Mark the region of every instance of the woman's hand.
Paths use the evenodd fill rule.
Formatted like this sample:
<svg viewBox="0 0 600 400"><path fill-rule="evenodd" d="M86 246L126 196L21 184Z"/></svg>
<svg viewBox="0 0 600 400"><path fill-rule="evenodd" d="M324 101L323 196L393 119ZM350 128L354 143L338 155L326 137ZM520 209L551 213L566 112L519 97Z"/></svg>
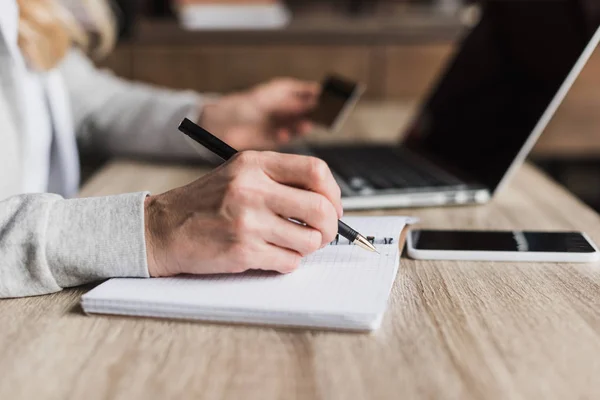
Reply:
<svg viewBox="0 0 600 400"><path fill-rule="evenodd" d="M317 158L268 152L242 152L209 174L186 186L147 199L145 207L146 238L149 273L152 277L169 276L184 273L196 274L237 273L252 269L272 270L287 273L298 267L302 256L308 255L332 241L337 233L337 221L342 215L340 190L326 164ZM287 218L304 221L307 226L291 222Z"/></svg>
<svg viewBox="0 0 600 400"><path fill-rule="evenodd" d="M212 133L218 136L233 147L240 150L257 149L273 149L282 144L289 142L294 136L308 134L313 128L308 116L317 104L320 91L320 84L284 78L275 80L259 86L247 92L225 96L213 104L209 104L204 107L201 120L199 124Z"/></svg>

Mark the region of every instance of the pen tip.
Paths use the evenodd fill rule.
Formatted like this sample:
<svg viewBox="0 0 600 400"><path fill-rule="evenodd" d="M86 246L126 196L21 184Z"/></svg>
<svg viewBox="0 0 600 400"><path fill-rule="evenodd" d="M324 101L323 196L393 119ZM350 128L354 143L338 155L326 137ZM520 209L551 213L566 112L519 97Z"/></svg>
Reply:
<svg viewBox="0 0 600 400"><path fill-rule="evenodd" d="M374 245L361 235L360 235L355 239L355 244L356 244L366 250L380 254Z"/></svg>

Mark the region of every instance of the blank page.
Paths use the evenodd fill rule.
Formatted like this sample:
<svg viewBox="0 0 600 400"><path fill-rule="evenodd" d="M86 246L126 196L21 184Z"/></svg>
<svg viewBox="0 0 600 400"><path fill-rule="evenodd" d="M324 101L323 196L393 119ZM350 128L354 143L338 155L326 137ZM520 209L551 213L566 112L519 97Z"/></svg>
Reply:
<svg viewBox="0 0 600 400"><path fill-rule="evenodd" d="M316 326L346 328L369 329L378 324L383 314L399 263L399 236L406 223L406 219L401 217L349 217L344 219L346 223L366 236L374 236L377 247L381 254L371 253L340 239L338 245L330 245L305 258L297 270L289 274L255 271L234 275L190 276L150 279L113 279L99 286L83 296L84 311L89 312L227 321L260 323L299 326Z"/></svg>

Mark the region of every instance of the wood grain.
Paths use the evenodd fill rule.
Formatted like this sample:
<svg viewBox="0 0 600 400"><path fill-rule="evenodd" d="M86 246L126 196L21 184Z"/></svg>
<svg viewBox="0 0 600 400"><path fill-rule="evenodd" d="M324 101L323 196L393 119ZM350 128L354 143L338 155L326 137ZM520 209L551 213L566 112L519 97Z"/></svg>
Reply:
<svg viewBox="0 0 600 400"><path fill-rule="evenodd" d="M194 398L221 399L587 399L600 398L600 360L600 269L597 265L414 261L403 257L382 327L370 334L284 329L146 319L83 315L78 303L86 288L71 289L53 295L0 301L0 399L177 399ZM385 214L420 216L422 228L583 230L600 243L600 217L528 164L493 202L485 206L392 210ZM142 190L158 193L191 181L207 171L198 167L147 164L130 161L115 161L92 178L80 195L95 196ZM384 214L377 210L367 214Z"/></svg>
<svg viewBox="0 0 600 400"><path fill-rule="evenodd" d="M43 393L46 399L132 399L196 398L295 399L400 398L497 399L516 398L531 399L598 398L600 392L598 352L600 348L600 271L596 265L482 263L478 262L419 262L404 258L400 268L383 325L373 334L354 334L301 330L292 330L113 317L94 317L82 315L77 304L82 290L70 290L55 295L0 302L0 350L4 356L0 359L0 398L31 398ZM475 207L400 210L389 213L419 216L423 227L441 228L560 229L583 229L600 242L600 218L528 165L491 205ZM87 196L146 189L158 192L191 181L204 171L198 168L148 165L131 162L115 162L94 178L81 194Z"/></svg>

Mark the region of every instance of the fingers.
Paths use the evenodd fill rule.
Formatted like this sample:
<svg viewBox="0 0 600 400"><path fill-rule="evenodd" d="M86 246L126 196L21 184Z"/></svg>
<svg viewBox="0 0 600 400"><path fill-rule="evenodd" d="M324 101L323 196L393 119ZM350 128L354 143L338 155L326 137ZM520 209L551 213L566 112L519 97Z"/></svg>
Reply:
<svg viewBox="0 0 600 400"><path fill-rule="evenodd" d="M269 240L276 244L293 249L304 255L312 253L335 238L338 228L338 215L332 203L326 198L320 194L282 185L278 185L265 200L265 204L274 214L282 217L280 223L275 224ZM308 225L308 228L289 221L283 218L290 218L302 221ZM282 238L288 230L291 234L291 243Z"/></svg>
<svg viewBox="0 0 600 400"><path fill-rule="evenodd" d="M264 249L259 253L263 256L255 260L252 269L256 269L270 271L274 271L285 274L290 273L299 267L302 257L299 253L271 244L265 243Z"/></svg>
<svg viewBox="0 0 600 400"><path fill-rule="evenodd" d="M322 195L282 185L277 185L277 189L272 191L272 195L265 199L265 204L274 214L282 217L284 224L277 224L279 228L292 225L291 229L295 235L293 239L301 242L298 247L290 247L304 255L313 252L334 239L338 229L338 215L332 203ZM309 227L301 226L289 221L284 218L291 218L306 223ZM315 238L310 230L316 230L319 234L319 238ZM275 231L275 235L281 234L279 231ZM293 229L296 224L300 229Z"/></svg>
<svg viewBox="0 0 600 400"><path fill-rule="evenodd" d="M291 78L281 78L273 81L273 84L278 85L294 93L300 97L306 96L311 97L317 97L321 91L321 87L320 83L312 81L305 81L297 79Z"/></svg>
<svg viewBox="0 0 600 400"><path fill-rule="evenodd" d="M258 241L247 241L236 249L232 257L232 264L228 272L236 273L240 273L252 270L259 270L274 271L282 273L288 273L293 271L299 266L302 259L302 255L293 250L278 246L262 240Z"/></svg>
<svg viewBox="0 0 600 400"><path fill-rule="evenodd" d="M309 97L299 97L289 94L282 97L281 100L273 111L273 116L279 123L284 124L287 122L294 122L298 120L306 119L317 104L317 99Z"/></svg>
<svg viewBox="0 0 600 400"><path fill-rule="evenodd" d="M297 155L285 154L270 152L265 152L260 159L261 164L265 173L273 180L281 184L312 191L326 197L334 206L340 219L343 214L343 210L341 200L341 191L330 170L325 162L316 158Z"/></svg>
<svg viewBox="0 0 600 400"><path fill-rule="evenodd" d="M164 251L153 239L148 242L151 248L148 254L154 259L165 257L168 273L235 273L253 269L271 270L284 273L291 272L299 266L302 256L310 254L334 239L338 228L338 218L341 214L340 191L325 163L315 158L265 152L246 151L240 153L205 177L185 187L167 192L165 200L156 203L153 214L148 211L148 238L161 229L166 229ZM304 221L307 226L289 222L288 217ZM152 275L161 274L153 268Z"/></svg>
<svg viewBox="0 0 600 400"><path fill-rule="evenodd" d="M290 142L294 136L303 136L309 134L314 129L314 125L309 121L302 120L298 122L291 124L291 127L287 126L276 128L276 139L279 144L286 144Z"/></svg>
<svg viewBox="0 0 600 400"><path fill-rule="evenodd" d="M303 136L308 134L313 131L314 125L311 121L307 120L297 120L295 121L287 121L287 123L280 123L281 127L277 128L277 138L280 142L284 144L288 142L295 136Z"/></svg>
<svg viewBox="0 0 600 400"><path fill-rule="evenodd" d="M321 92L320 84L312 82L298 82L290 86L290 90L292 90L297 98L299 98L314 104L318 98Z"/></svg>
<svg viewBox="0 0 600 400"><path fill-rule="evenodd" d="M305 121L301 121L297 124L296 131L297 133L301 135L305 135L311 132L314 128L314 124L307 120L303 120Z"/></svg>
<svg viewBox="0 0 600 400"><path fill-rule="evenodd" d="M293 222L279 216L272 214L270 218L266 218L263 235L265 241L276 246L291 250L296 252L302 256L306 256L318 250L324 245L323 240L323 236L319 230Z"/></svg>
<svg viewBox="0 0 600 400"><path fill-rule="evenodd" d="M285 128L282 128L277 131L277 139L278 143L282 144L286 144L290 142L292 138L292 133L289 129Z"/></svg>
<svg viewBox="0 0 600 400"><path fill-rule="evenodd" d="M269 129L273 134L278 143L283 144L287 143L295 136L308 134L312 129L312 125L310 119L310 114L318 104L318 100L321 90L319 83L304 81L288 78L274 80L259 87L255 92L255 98L258 103L262 104L268 115L269 124Z"/></svg>
<svg viewBox="0 0 600 400"><path fill-rule="evenodd" d="M301 81L292 79L283 79L273 82L271 87L264 92L265 94L270 93L271 96L275 96L280 99L274 112L274 116L279 119L301 118L307 115L310 111L316 107L321 89L319 83Z"/></svg>

